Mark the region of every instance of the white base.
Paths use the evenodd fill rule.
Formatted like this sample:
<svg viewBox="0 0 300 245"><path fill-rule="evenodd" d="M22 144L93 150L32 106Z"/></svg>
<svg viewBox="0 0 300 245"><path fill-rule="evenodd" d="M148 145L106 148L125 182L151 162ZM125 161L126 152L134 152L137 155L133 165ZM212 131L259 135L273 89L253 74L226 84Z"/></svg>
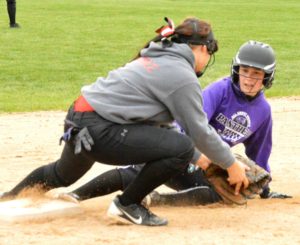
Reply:
<svg viewBox="0 0 300 245"><path fill-rule="evenodd" d="M8 221L12 222L15 221L19 221L33 219L37 219L49 217L71 215L76 214L82 211L80 208L79 204L55 199L34 200L27 198L22 198L24 199L19 199L1 202L0 203L0 221Z"/></svg>

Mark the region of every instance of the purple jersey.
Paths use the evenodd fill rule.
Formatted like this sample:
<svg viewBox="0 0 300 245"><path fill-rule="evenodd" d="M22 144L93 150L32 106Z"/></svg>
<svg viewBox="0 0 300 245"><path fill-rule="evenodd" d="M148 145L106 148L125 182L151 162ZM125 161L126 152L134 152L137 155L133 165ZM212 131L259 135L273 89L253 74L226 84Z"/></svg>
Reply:
<svg viewBox="0 0 300 245"><path fill-rule="evenodd" d="M264 95L261 91L260 95L251 101L246 100L243 96L237 94L233 89L230 76L209 85L203 92L203 99L204 111L206 112L210 125L213 126L223 140L228 143L231 147L239 143L243 143L245 147L245 152L247 156L269 172L270 172L268 161L271 152L272 144L272 123L271 108L269 104L266 100Z"/></svg>
<svg viewBox="0 0 300 245"><path fill-rule="evenodd" d="M271 108L269 104L266 100L264 94L262 93L252 101L248 101L245 97L238 94L234 91L231 82L231 78L227 77L211 84L203 90L203 108L207 115L209 123L218 133L222 139L232 147L239 143L243 143L245 147L245 152L248 157L270 173L270 168L268 164L268 160L271 152L272 144L272 123ZM182 133L185 131L176 123L174 123L175 127Z"/></svg>

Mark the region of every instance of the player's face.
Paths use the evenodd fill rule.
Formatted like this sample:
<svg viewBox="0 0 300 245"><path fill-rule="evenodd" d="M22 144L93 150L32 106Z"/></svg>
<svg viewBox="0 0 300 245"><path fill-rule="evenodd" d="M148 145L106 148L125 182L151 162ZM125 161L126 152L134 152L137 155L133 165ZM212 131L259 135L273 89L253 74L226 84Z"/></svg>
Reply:
<svg viewBox="0 0 300 245"><path fill-rule="evenodd" d="M249 96L255 96L263 87L263 80L265 73L264 71L259 69L245 66L240 66L239 70L239 74L240 88L243 93Z"/></svg>

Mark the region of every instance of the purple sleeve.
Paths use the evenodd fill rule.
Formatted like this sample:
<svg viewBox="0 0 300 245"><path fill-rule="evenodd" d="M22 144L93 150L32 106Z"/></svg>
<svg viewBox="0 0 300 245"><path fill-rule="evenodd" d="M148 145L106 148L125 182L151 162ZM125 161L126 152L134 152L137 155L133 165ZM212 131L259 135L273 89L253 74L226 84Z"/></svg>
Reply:
<svg viewBox="0 0 300 245"><path fill-rule="evenodd" d="M271 153L272 145L272 119L270 115L257 131L248 139L244 142L246 152L245 152L248 157L259 165L267 171L270 172L270 167L268 163L269 158Z"/></svg>
<svg viewBox="0 0 300 245"><path fill-rule="evenodd" d="M207 116L209 122L217 110L218 109L218 105L221 103L223 96L223 91L224 90L220 89L220 83L212 83L204 89L202 94L203 98L203 109Z"/></svg>

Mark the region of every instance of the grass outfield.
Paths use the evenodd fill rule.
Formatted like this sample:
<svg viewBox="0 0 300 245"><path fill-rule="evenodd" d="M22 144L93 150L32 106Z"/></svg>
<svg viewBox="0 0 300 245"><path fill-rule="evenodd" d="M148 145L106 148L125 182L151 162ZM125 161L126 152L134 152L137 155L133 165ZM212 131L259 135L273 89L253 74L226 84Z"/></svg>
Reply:
<svg viewBox="0 0 300 245"><path fill-rule="evenodd" d="M300 76L300 54L299 49L300 37L299 18L300 0L254 0L250 1L236 0L229 1L215 0L206 1L166 0L55 0L17 0L17 22L21 24L21 29L9 29L5 1L1 2L0 15L0 112L50 110L66 110L70 104L79 94L82 86L93 82L99 76L105 76L109 70L117 67L129 61L147 41L155 35L155 29L164 24L163 17L167 16L173 19L177 25L187 16L196 16L211 22L216 36L220 44L220 51L216 54L216 64L207 71L201 82L203 87L218 78L229 74L231 61L240 45L251 38L269 43L275 49L278 63L275 83L271 90L267 91L267 96L281 96L300 95L300 86L298 80Z"/></svg>

